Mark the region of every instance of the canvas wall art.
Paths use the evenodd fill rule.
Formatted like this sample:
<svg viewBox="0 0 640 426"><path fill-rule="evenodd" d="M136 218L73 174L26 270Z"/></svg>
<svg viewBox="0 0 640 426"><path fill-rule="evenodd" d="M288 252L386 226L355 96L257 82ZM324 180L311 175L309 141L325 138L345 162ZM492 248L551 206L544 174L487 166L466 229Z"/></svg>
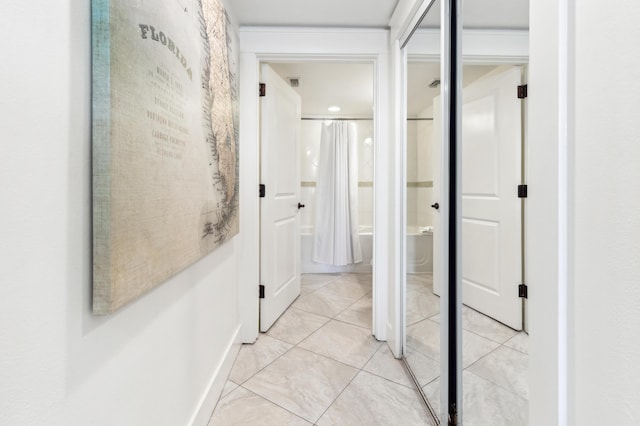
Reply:
<svg viewBox="0 0 640 426"><path fill-rule="evenodd" d="M93 110L93 308L94 314L109 314L140 296L227 241L238 232L238 105L236 36L233 32L224 9L219 0L94 0L92 6L93 68L92 96Z"/></svg>

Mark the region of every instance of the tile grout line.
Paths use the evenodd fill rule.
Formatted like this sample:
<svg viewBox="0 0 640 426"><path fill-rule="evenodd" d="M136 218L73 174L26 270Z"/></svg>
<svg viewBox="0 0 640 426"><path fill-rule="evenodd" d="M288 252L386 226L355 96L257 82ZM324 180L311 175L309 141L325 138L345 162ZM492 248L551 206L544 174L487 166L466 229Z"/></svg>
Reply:
<svg viewBox="0 0 640 426"><path fill-rule="evenodd" d="M291 346L291 347L268 363L268 364L261 368L241 383L240 382L239 386L242 386L258 374L283 356L290 351L296 346L289 343L288 343L270 336L269 337L273 339ZM235 361L234 364L235 366Z"/></svg>
<svg viewBox="0 0 640 426"><path fill-rule="evenodd" d="M502 345L499 346L483 356L482 356L468 366L463 369L463 371L469 370L467 371L472 374L506 391L515 395L528 402L528 398L525 398L512 390L504 387L502 384L497 383L493 380L479 375L470 370L471 367L487 357L499 349Z"/></svg>
<svg viewBox="0 0 640 426"><path fill-rule="evenodd" d="M285 407L284 407L273 401L267 397L257 393L243 386L239 386L239 388L241 387L245 390L265 400L277 407L278 407L288 412L298 418L306 422L311 424L313 422L311 422L290 410Z"/></svg>
<svg viewBox="0 0 640 426"><path fill-rule="evenodd" d="M355 379L363 370L364 366L366 366L382 347L380 344L377 350L376 350L356 373L349 382L327 407L314 423L315 424L322 418L331 407L351 384Z"/></svg>
<svg viewBox="0 0 640 426"><path fill-rule="evenodd" d="M481 376L471 371L468 371L468 373L473 375L480 379L485 381L516 397L528 403L529 401L528 399L524 397L509 389L508 389L501 385L496 383L491 380Z"/></svg>

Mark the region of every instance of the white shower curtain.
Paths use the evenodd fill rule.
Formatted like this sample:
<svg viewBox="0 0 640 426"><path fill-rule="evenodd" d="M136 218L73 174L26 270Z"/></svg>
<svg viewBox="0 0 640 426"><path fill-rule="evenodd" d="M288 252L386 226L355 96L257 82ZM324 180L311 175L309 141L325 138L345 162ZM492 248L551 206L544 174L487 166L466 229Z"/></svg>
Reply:
<svg viewBox="0 0 640 426"><path fill-rule="evenodd" d="M358 233L358 210L357 205L358 173L357 136L355 124L343 121L334 121L329 124L323 122L322 129L316 187L314 240L313 261L322 263L336 265L345 265L362 262L362 255Z"/></svg>

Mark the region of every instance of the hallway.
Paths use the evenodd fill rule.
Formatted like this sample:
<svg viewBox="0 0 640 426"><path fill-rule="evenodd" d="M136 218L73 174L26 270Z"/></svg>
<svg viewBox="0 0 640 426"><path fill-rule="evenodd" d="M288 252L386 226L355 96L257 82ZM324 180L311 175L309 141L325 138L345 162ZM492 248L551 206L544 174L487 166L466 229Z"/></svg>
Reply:
<svg viewBox="0 0 640 426"><path fill-rule="evenodd" d="M387 424L427 425L431 422L401 362L393 357L387 345L371 337L371 274L303 274L301 295L266 334L261 334L256 344L242 346L210 422L210 426L239 424L248 425L280 425Z"/></svg>

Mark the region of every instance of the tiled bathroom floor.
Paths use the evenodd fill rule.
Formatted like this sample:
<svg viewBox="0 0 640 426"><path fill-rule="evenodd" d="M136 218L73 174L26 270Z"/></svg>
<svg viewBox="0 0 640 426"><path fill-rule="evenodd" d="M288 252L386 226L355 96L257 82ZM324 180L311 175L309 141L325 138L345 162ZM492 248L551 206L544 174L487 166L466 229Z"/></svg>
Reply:
<svg viewBox="0 0 640 426"><path fill-rule="evenodd" d="M503 425L514 426L527 424L528 412L528 337L526 333L516 331L464 305L463 310L463 424L468 425ZM439 375L440 344L439 337L439 298L433 294L431 274L414 274L407 277L407 358L425 393L435 409L439 411L440 394Z"/></svg>
<svg viewBox="0 0 640 426"><path fill-rule="evenodd" d="M376 341L371 335L371 274L304 274L302 278L302 294L269 331L261 335L255 344L242 346L209 425L392 425L431 425L430 420L401 362L393 357L386 343Z"/></svg>
<svg viewBox="0 0 640 426"><path fill-rule="evenodd" d="M371 274L304 274L301 295L266 334L261 334L256 344L242 346L209 425L391 425L428 425L432 424L401 362L393 357L386 343L376 341L371 335ZM463 377L464 425L525 425L528 411L526 373L528 362L526 334L517 332L465 306L463 318L463 355L465 367ZM432 293L432 280L429 274L409 276L407 311L409 360L425 392L437 410L439 403L439 298Z"/></svg>

